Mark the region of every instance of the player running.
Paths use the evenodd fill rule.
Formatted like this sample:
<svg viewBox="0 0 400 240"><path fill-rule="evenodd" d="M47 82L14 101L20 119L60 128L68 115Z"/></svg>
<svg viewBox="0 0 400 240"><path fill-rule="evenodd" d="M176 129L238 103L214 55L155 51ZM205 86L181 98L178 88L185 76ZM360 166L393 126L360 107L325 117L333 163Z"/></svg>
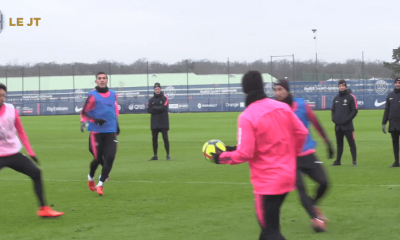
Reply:
<svg viewBox="0 0 400 240"><path fill-rule="evenodd" d="M261 74L256 71L249 71L243 76L242 83L243 91L246 95L246 108L240 115L238 119L238 131L237 136L238 140L237 149L231 152L227 151L214 155L214 161L218 164L237 164L247 162L249 163L252 184L254 189L257 218L262 229L259 240L280 240L285 239L282 235L280 229L280 208L288 192L293 191L296 186L296 156L300 153L307 136L308 131L302 123L289 107L288 105L268 98L264 92L263 80Z"/></svg>
<svg viewBox="0 0 400 240"><path fill-rule="evenodd" d="M316 143L313 139L311 133L309 133L306 142L303 147L302 151L297 158L297 179L296 183L302 204L311 218L311 224L316 232L321 232L326 231L326 224L328 220L317 206L318 201L320 200L327 190L328 182L327 176L322 163L317 158L315 154ZM289 87L289 82L283 79L274 85L274 93L277 100L287 103L302 122L307 129L311 123L327 145L328 149L328 157L329 159L333 158L333 148L324 130L313 111L302 98L294 98L290 92ZM317 191L313 199L307 195L305 186L302 175L304 173L319 184Z"/></svg>
<svg viewBox="0 0 400 240"><path fill-rule="evenodd" d="M119 113L116 93L107 87L108 81L107 75L103 72L97 73L95 82L98 86L94 90L88 93L88 97L84 105L81 113L85 121L89 121L88 131L91 131L90 140L95 160L96 159L103 166L100 180L95 187L94 176L97 165L95 167L91 165L91 171L88 176L88 184L91 191L96 191L101 197L103 194L103 186L112 168L116 153L117 147L117 142L116 137L119 133L119 128L117 118Z"/></svg>
<svg viewBox="0 0 400 240"><path fill-rule="evenodd" d="M89 137L89 152L92 154L93 158L93 159L90 164L90 171L89 176L93 176L91 177L94 178L95 171L96 171L99 165L101 165L101 163L94 158L94 155L90 139L91 141L90 134ZM87 120L86 122L82 116L81 115L80 129L83 134L85 127L86 129ZM88 185L90 190L93 186L95 184L91 182L93 181L88 181ZM99 179L100 181L101 176L100 174ZM108 178L105 180L107 181L110 179Z"/></svg>
<svg viewBox="0 0 400 240"><path fill-rule="evenodd" d="M19 114L12 104L5 103L7 88L4 84L0 84L0 170L4 167L8 167L16 171L24 174L28 176L32 179L34 186L34 190L38 199L40 207L37 211L37 215L41 217L57 217L62 215L65 213L55 211L48 206L47 206L44 198L42 177L41 176L41 170L30 160L24 155L20 153L22 146L19 138L30 156L37 164L38 160L34 152L32 149L27 136L20 120Z"/></svg>

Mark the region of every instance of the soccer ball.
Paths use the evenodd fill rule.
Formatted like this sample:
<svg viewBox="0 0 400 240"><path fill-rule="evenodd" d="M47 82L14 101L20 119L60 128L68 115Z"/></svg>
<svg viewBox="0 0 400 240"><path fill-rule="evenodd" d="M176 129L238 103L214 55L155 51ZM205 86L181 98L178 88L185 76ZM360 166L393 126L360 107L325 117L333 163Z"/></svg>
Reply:
<svg viewBox="0 0 400 240"><path fill-rule="evenodd" d="M204 155L207 161L214 162L214 157L210 154L214 153L217 154L226 151L226 147L224 143L222 141L213 139L209 141L204 144L202 150Z"/></svg>

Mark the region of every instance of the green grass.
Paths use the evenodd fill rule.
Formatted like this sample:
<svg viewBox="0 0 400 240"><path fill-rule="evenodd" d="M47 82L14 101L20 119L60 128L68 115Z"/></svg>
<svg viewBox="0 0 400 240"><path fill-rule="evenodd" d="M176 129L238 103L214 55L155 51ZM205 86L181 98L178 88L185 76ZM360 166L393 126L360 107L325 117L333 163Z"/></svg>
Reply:
<svg viewBox="0 0 400 240"><path fill-rule="evenodd" d="M53 116L21 117L35 152L42 164L46 195L49 203L58 211L66 211L65 215L57 219L41 219L35 215L36 201L29 178L8 169L1 170L0 239L114 239L163 240L176 239L207 240L258 239L259 229L255 216L252 189L249 180L248 164L232 166L215 165L205 161L201 153L201 147L206 140L217 138L229 145L234 145L236 141L236 124L238 113L170 114L171 129L169 133L173 162L166 161L161 136L159 143L159 161L146 161L152 156L151 137L149 126L149 115L120 115L121 132L116 160L110 176L111 180L105 184L103 198L87 189L87 177L91 156L88 150L88 133L79 132L79 116ZM346 142L341 167L329 167L332 160L326 160L326 149L319 139L318 156L325 164L332 184L329 192L321 204L330 220L327 233L314 234L309 227L309 219L298 199L297 192L292 192L283 205L281 217L281 229L287 239L363 239L398 239L400 211L398 206L400 185L399 169L388 168L393 162L393 156L390 135L381 133L381 120L383 111L360 111L355 121L359 167L352 167L350 153ZM330 111L317 112L330 137L334 140L333 126L330 120ZM312 182L308 181L310 191L313 187Z"/></svg>

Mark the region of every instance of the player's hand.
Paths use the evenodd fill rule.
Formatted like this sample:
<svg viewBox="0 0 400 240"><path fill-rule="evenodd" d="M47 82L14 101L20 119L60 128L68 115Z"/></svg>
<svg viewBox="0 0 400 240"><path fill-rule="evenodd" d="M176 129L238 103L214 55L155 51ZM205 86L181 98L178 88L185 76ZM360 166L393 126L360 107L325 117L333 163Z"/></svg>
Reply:
<svg viewBox="0 0 400 240"><path fill-rule="evenodd" d="M106 124L106 121L102 119L95 119L94 123L100 126L102 126L105 122Z"/></svg>
<svg viewBox="0 0 400 240"><path fill-rule="evenodd" d="M220 153L211 153L211 154L213 157L212 162L216 164L219 164L219 157L222 152Z"/></svg>
<svg viewBox="0 0 400 240"><path fill-rule="evenodd" d="M236 151L237 147L238 146L226 146L226 151L231 152L232 151Z"/></svg>
<svg viewBox="0 0 400 240"><path fill-rule="evenodd" d="M38 164L39 166L39 162L36 156L30 156L32 160Z"/></svg>
<svg viewBox="0 0 400 240"><path fill-rule="evenodd" d="M383 124L382 127L382 131L385 135L386 133L386 124Z"/></svg>
<svg viewBox="0 0 400 240"><path fill-rule="evenodd" d="M86 127L86 122L85 121L81 121L80 124L80 128L81 132L84 132L84 130Z"/></svg>
<svg viewBox="0 0 400 240"><path fill-rule="evenodd" d="M332 159L334 155L334 151L332 145L330 141L327 142L328 148L328 159Z"/></svg>

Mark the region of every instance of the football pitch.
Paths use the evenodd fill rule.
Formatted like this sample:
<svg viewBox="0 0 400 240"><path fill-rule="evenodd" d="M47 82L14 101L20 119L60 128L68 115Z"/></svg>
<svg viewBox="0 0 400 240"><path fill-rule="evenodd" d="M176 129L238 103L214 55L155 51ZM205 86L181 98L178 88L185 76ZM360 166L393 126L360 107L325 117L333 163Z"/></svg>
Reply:
<svg viewBox="0 0 400 240"><path fill-rule="evenodd" d="M236 129L238 113L187 113L183 114L170 114L170 129L169 133L172 161L166 161L162 138L159 134L159 161L147 161L152 155L150 124L150 114L123 115L119 117L121 131L117 155L109 180L105 183L103 198L87 188L87 175L92 157L88 151L88 132L80 133L79 116L52 116L20 117L35 152L41 163L47 200L58 211L64 211L65 215L55 219L43 219L36 216L37 201L33 193L32 184L29 178L10 169L3 169L0 174L1 187L0 224L0 239L52 239L86 239L189 240L232 240L257 239L260 231L255 215L252 188L249 179L248 165L216 165L206 161L201 152L202 145L209 139L218 139L229 145L236 145ZM281 229L286 239L336 239L373 239L386 240L399 239L400 225L400 168L387 168L394 162L390 135L381 133L382 110L360 110L354 122L359 165L352 168L350 151L346 140L341 166L330 166L334 159L328 161L326 148L314 131L314 137L319 142L317 154L327 170L331 183L328 193L320 205L330 220L327 233L314 234L309 225L309 218L301 205L296 191L289 194L283 206L281 214ZM329 111L318 111L317 115L334 144L334 132ZM308 181L308 191L315 187L312 182ZM99 167L95 177L97 182L100 171Z"/></svg>

